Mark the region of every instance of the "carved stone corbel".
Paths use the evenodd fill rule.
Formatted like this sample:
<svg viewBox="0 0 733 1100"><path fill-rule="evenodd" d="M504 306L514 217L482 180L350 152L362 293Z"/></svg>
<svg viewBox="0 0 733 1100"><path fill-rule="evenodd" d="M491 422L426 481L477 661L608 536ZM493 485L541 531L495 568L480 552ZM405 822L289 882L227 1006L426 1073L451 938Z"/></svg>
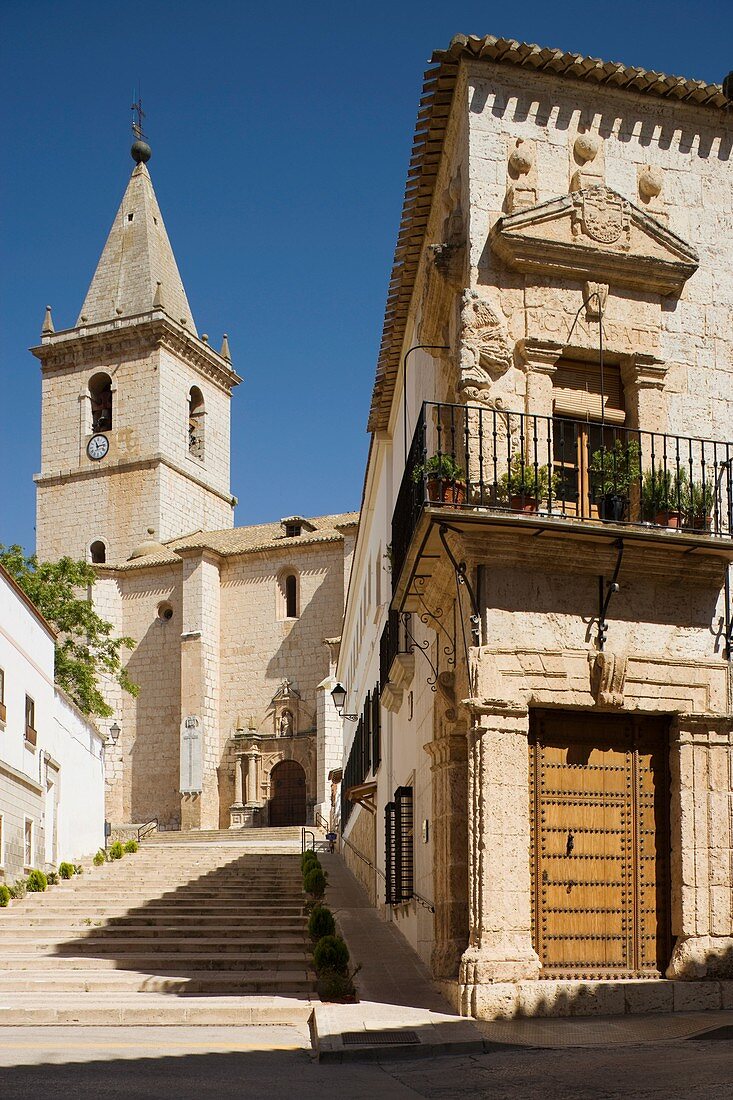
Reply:
<svg viewBox="0 0 733 1100"><path fill-rule="evenodd" d="M488 403L491 386L509 370L513 362L511 346L505 329L491 305L474 291L466 290L462 295L460 322L460 374L458 389L461 399Z"/></svg>
<svg viewBox="0 0 733 1100"><path fill-rule="evenodd" d="M598 705L619 708L624 705L624 695L628 661L627 655L606 650L589 654L590 682L591 693Z"/></svg>

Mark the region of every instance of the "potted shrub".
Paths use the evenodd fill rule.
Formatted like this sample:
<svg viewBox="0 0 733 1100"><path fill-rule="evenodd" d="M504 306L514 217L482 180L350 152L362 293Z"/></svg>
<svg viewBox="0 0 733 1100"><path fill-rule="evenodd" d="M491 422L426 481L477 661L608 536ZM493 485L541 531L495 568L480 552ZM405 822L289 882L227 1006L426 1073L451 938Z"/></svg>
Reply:
<svg viewBox="0 0 733 1100"><path fill-rule="evenodd" d="M516 452L511 459L508 471L500 477L497 489L497 497L501 502L508 503L511 510L529 513L537 512L541 502L549 500L551 486L553 495L556 493L557 477L548 465L538 465Z"/></svg>
<svg viewBox="0 0 733 1100"><path fill-rule="evenodd" d="M643 518L659 526L678 528L682 526L684 516L685 502L687 498L687 479L684 469L675 475L672 471L658 468L645 471L642 483L641 496Z"/></svg>
<svg viewBox="0 0 733 1100"><path fill-rule="evenodd" d="M684 503L684 516L683 523L686 528L709 532L712 527L715 496L713 481L708 479L704 484L700 481L694 481L686 485L686 493Z"/></svg>
<svg viewBox="0 0 733 1100"><path fill-rule="evenodd" d="M465 502L466 488L464 480L464 471L451 455L439 453L432 456L423 463L416 465L412 474L413 481L417 486L423 479L427 482L428 502L460 505Z"/></svg>
<svg viewBox="0 0 733 1100"><path fill-rule="evenodd" d="M631 486L637 481L640 475L640 447L636 440L625 440L616 437L612 446L601 447L592 454L589 467L593 497L598 505L601 519L613 522L622 522L628 513Z"/></svg>

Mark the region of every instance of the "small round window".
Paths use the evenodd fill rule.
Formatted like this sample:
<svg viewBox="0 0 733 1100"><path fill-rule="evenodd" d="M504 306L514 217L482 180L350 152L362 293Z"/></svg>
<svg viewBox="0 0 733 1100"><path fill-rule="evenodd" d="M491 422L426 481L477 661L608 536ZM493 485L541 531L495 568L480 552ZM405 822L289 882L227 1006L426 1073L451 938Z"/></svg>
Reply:
<svg viewBox="0 0 733 1100"><path fill-rule="evenodd" d="M160 621L167 622L173 618L173 609L169 602L163 602L158 605L157 613Z"/></svg>

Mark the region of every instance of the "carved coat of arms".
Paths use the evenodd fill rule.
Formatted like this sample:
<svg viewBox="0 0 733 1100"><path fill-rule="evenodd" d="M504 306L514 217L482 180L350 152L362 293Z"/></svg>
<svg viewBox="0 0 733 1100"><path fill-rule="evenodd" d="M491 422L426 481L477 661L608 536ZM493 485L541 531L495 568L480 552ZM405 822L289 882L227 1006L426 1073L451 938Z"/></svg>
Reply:
<svg viewBox="0 0 733 1100"><path fill-rule="evenodd" d="M617 242L624 233L628 233L628 216L624 199L616 193L604 187L586 189L579 193L581 205L580 215L584 231L589 237L603 244L611 244Z"/></svg>

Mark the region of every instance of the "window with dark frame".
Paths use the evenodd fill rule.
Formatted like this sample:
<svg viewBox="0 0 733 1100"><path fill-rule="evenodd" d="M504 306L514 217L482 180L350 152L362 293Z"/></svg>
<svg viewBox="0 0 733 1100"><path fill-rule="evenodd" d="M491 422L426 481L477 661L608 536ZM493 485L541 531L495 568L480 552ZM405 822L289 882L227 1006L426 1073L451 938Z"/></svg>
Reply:
<svg viewBox="0 0 733 1100"><path fill-rule="evenodd" d="M286 618L298 618L297 593L297 577L293 574L288 574L285 578L284 585L285 592Z"/></svg>
<svg viewBox="0 0 733 1100"><path fill-rule="evenodd" d="M31 696L26 695L25 700L25 741L34 746L35 746L37 741L37 734L35 724L35 703Z"/></svg>

